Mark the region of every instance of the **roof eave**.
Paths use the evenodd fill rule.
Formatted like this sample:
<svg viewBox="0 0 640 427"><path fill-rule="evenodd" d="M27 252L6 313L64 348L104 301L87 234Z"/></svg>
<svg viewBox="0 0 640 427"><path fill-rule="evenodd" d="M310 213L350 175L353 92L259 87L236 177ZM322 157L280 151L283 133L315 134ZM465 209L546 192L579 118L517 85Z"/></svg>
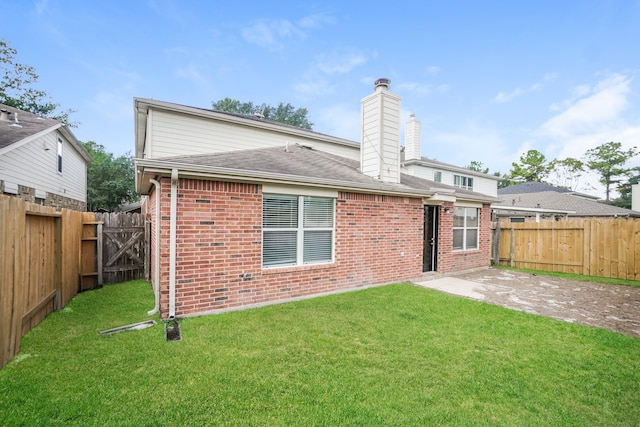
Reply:
<svg viewBox="0 0 640 427"><path fill-rule="evenodd" d="M355 183L336 180L259 171L253 171L178 163L155 160L135 159L137 183L136 190L141 194L149 194L151 187L149 180L164 176L170 176L173 169L178 169L181 177L199 178L203 179L253 183L259 184L266 183L274 184L303 185L313 187L335 189L341 191L352 191L368 193L413 197L419 198L432 196L436 192L431 189L422 190L409 188L390 188L386 185Z"/></svg>

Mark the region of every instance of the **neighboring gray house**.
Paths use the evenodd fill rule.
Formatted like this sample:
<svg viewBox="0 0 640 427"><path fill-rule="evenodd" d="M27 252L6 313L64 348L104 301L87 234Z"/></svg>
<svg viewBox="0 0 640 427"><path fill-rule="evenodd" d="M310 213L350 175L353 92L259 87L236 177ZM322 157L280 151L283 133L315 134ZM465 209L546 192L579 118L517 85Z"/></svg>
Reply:
<svg viewBox="0 0 640 427"><path fill-rule="evenodd" d="M558 220L569 218L604 217L640 217L640 212L613 206L600 202L598 197L593 196L540 182L525 182L498 190L498 198L502 200L502 204L494 204L492 207L494 214L497 218L507 218L512 222L521 222L533 220L547 219Z"/></svg>
<svg viewBox="0 0 640 427"><path fill-rule="evenodd" d="M68 127L63 123L14 108L0 103L0 193L16 196L27 201L57 208L67 208L82 211L86 210L87 190L87 165L91 162L91 158Z"/></svg>

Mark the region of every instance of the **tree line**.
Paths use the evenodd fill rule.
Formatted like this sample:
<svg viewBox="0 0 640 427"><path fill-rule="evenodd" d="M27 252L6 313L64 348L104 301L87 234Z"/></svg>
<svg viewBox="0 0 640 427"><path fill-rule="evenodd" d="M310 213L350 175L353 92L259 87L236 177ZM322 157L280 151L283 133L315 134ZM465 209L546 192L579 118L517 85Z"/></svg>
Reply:
<svg viewBox="0 0 640 427"><path fill-rule="evenodd" d="M631 186L640 182L640 167L626 167L627 162L638 154L636 147L625 150L620 142L608 142L586 151L582 159L570 158L548 160L542 152L532 149L521 155L518 162L514 162L508 174L492 173L500 178L499 187L504 187L521 182L544 182L574 190L580 190L580 179L585 171L594 171L599 177L599 181L605 188L605 201L622 207L631 208ZM121 156L115 156L107 151L104 146L93 141L81 142L93 160L87 171L87 204L89 210L115 210L123 203L139 200L134 187L133 157L130 152ZM33 67L16 61L17 50L11 47L6 40L0 38L0 103L60 121L71 127L77 127L80 123L72 121L70 117L75 111L71 109L61 110L60 105L51 99L47 92L35 87L39 77ZM239 101L228 97L211 103L213 110L254 117L312 130L313 125L308 118L308 110L280 102L277 106ZM467 169L487 174L490 170L479 161L471 161ZM620 193L620 197L612 200L611 193L614 188Z"/></svg>
<svg viewBox="0 0 640 427"><path fill-rule="evenodd" d="M599 183L605 187L605 203L609 203L620 207L631 208L631 186L640 182L640 167L628 167L626 163L639 154L637 147L622 149L622 143L610 141L591 149L587 150L582 158L548 159L542 152L532 149L521 155L518 162L513 162L509 173L503 174L496 172L492 175L500 177L499 189L522 182L545 182L560 187L576 191L590 189L582 186L581 179L585 172L591 171L597 175ZM466 168L474 171L489 174L489 168L485 168L482 162L472 161ZM621 196L612 200L611 194L615 188Z"/></svg>

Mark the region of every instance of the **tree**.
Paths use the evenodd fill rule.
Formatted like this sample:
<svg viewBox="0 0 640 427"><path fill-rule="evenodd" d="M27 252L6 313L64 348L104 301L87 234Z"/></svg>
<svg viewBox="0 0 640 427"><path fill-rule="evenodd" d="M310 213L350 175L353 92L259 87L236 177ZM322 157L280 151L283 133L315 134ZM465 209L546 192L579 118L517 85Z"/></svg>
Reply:
<svg viewBox="0 0 640 427"><path fill-rule="evenodd" d="M52 101L45 91L32 87L40 79L34 67L16 62L15 57L18 52L8 44L5 39L0 39L0 103L25 111L44 116L60 121L72 127L77 127L78 123L69 121L69 116L74 112L73 110L57 111L61 105Z"/></svg>
<svg viewBox="0 0 640 427"><path fill-rule="evenodd" d="M241 102L236 99L225 98L211 104L214 110L246 115L258 116L267 119L309 130L312 130L313 123L309 122L307 116L309 111L305 108L296 108L289 103L285 104L281 102L275 107L265 104L255 105L251 102Z"/></svg>
<svg viewBox="0 0 640 427"><path fill-rule="evenodd" d="M114 212L121 203L137 201L139 197L135 191L133 157L129 154L117 157L110 153L106 152L105 147L92 141L82 143L84 147L89 153L93 161L89 166L87 172L87 204L89 212L100 209Z"/></svg>
<svg viewBox="0 0 640 427"><path fill-rule="evenodd" d="M621 142L607 142L597 147L587 150L585 155L586 165L589 169L598 173L600 177L599 182L605 186L605 201L608 203L610 199L611 186L620 183L623 177L627 177L635 168L625 168L625 163L638 154L637 147L633 147L627 150L623 150Z"/></svg>
<svg viewBox="0 0 640 427"><path fill-rule="evenodd" d="M470 162L470 164L465 166L465 168L470 170L473 171L486 174L489 174L489 168L484 166L483 162L474 160Z"/></svg>
<svg viewBox="0 0 640 427"><path fill-rule="evenodd" d="M626 182L618 186L618 191L621 197L611 200L611 204L620 207L628 209L632 209L632 186L636 184L640 184L640 167L635 169L638 174L632 177Z"/></svg>
<svg viewBox="0 0 640 427"><path fill-rule="evenodd" d="M510 178L515 181L534 182L542 182L548 175L550 170L550 166L544 154L536 150L530 150L520 156L520 163L513 162L511 171L510 172Z"/></svg>
<svg viewBox="0 0 640 427"><path fill-rule="evenodd" d="M566 188L573 190L578 190L580 183L580 179L584 170L584 162L578 159L567 157L569 158L559 160L555 159L550 162L550 171L549 175L551 175L550 183L556 186Z"/></svg>

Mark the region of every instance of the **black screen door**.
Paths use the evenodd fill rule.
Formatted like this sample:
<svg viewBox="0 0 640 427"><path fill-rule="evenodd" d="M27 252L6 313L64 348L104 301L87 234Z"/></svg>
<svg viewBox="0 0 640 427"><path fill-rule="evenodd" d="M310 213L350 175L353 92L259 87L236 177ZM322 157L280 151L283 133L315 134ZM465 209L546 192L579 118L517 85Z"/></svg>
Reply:
<svg viewBox="0 0 640 427"><path fill-rule="evenodd" d="M424 231L423 254L423 272L437 271L437 247L438 225L438 220L439 206L433 206L425 205L424 210Z"/></svg>

